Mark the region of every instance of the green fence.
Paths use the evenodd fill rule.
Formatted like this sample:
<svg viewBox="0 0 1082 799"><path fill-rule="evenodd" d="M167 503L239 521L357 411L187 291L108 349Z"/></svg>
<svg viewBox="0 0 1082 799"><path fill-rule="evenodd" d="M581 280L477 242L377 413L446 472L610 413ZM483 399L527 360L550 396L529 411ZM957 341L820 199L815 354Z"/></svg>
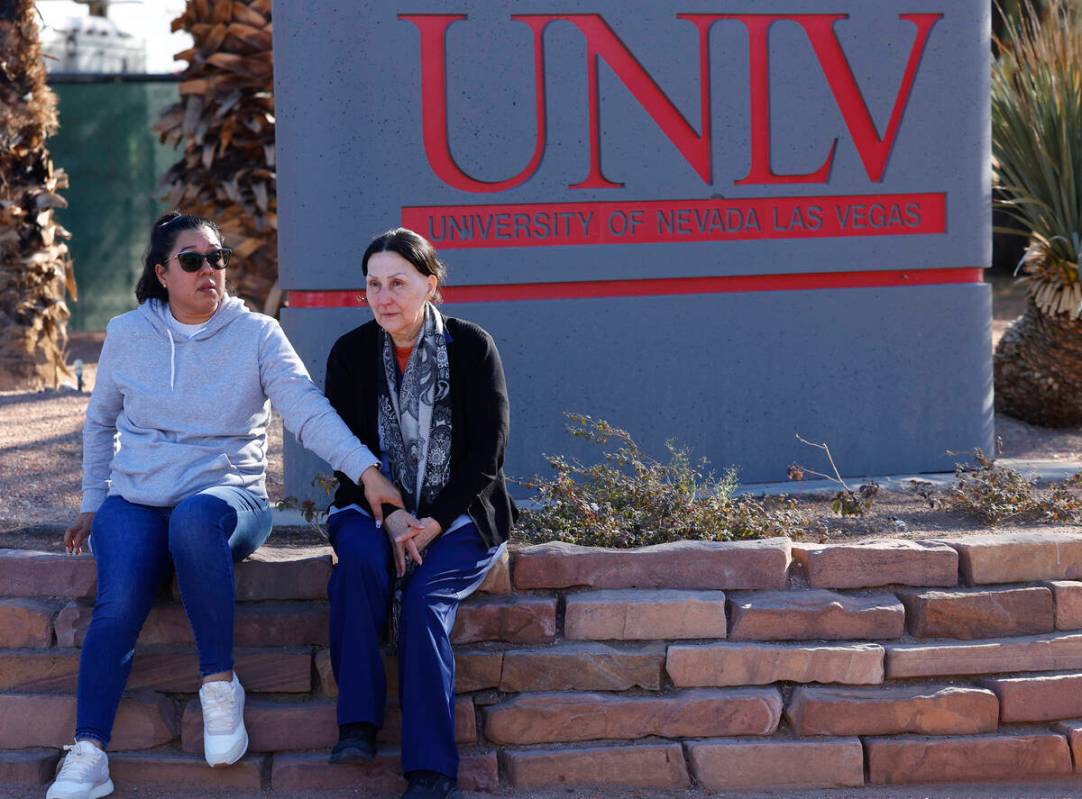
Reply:
<svg viewBox="0 0 1082 799"><path fill-rule="evenodd" d="M113 79L100 82L53 81L50 85L59 98L60 131L48 141L55 164L70 174L70 188L63 192L70 206L57 214L60 221L72 234L70 245L78 284L79 301L70 304L72 315L69 327L74 330L102 330L111 317L135 307L134 288L152 222L165 208L159 197L158 180L178 157L178 152L160 144L151 129L165 108L178 100L176 81Z"/></svg>

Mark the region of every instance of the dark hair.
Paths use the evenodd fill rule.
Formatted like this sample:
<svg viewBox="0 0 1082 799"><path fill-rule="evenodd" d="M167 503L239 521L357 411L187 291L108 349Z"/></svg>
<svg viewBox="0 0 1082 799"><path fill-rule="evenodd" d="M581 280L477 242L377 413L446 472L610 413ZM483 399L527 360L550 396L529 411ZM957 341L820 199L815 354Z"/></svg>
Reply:
<svg viewBox="0 0 1082 799"><path fill-rule="evenodd" d="M217 225L209 219L173 210L164 214L155 222L151 232L150 243L144 257L143 271L136 285L135 292L139 304L152 297L168 303L168 292L159 280L155 268L157 264L165 264L171 250L175 244L177 237L181 232L203 228L209 228L221 241L221 232Z"/></svg>
<svg viewBox="0 0 1082 799"><path fill-rule="evenodd" d="M424 276L436 276L437 284L433 297L433 302L442 302L441 287L446 283L447 268L439 259L435 249L429 241L412 230L400 227L380 234L369 245L362 256L362 274L367 277L369 260L373 255L384 252L393 252L405 259Z"/></svg>

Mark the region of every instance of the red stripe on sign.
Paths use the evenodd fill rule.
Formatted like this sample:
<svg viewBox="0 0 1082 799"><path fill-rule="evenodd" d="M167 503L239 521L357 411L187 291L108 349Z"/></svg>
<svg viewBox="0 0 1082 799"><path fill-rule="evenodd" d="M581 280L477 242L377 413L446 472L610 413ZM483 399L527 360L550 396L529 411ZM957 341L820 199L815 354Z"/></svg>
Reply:
<svg viewBox="0 0 1082 799"><path fill-rule="evenodd" d="M890 287L980 283L983 269L976 267L954 268L767 275L567 282L455 286L443 287L445 303L498 302L702 294L748 292ZM363 291L356 290L288 291L288 306L294 308L324 308L357 307L365 304Z"/></svg>
<svg viewBox="0 0 1082 799"><path fill-rule="evenodd" d="M943 234L946 230L946 197L944 193L682 200L402 207L402 225L421 234L441 249L633 244Z"/></svg>

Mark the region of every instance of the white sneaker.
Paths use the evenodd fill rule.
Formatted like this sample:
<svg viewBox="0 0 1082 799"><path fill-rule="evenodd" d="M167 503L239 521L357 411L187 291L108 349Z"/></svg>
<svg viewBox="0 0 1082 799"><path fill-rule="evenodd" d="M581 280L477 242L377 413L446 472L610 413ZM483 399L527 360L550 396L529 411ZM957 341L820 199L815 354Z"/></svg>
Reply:
<svg viewBox="0 0 1082 799"><path fill-rule="evenodd" d="M245 699L244 689L234 673L232 682L216 681L203 684L199 692L203 717L205 759L210 766L231 765L244 755L248 746L248 737L243 718Z"/></svg>
<svg viewBox="0 0 1082 799"><path fill-rule="evenodd" d="M46 799L98 799L113 793L114 787L109 775L107 753L85 740L63 747L68 752L59 768L54 782L47 791Z"/></svg>

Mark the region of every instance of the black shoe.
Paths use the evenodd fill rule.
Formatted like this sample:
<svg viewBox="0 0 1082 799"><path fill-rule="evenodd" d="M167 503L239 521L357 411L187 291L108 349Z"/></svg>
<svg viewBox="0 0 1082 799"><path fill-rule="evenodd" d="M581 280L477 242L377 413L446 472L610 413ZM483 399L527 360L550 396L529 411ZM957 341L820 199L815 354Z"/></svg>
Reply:
<svg viewBox="0 0 1082 799"><path fill-rule="evenodd" d="M442 774L429 771L410 772L407 776L409 784L401 799L462 799L462 794L458 789L456 781Z"/></svg>
<svg viewBox="0 0 1082 799"><path fill-rule="evenodd" d="M338 742L333 748L328 761L333 764L372 761L375 757L377 751L376 742L376 729L372 724L353 724L339 725L340 734Z"/></svg>

